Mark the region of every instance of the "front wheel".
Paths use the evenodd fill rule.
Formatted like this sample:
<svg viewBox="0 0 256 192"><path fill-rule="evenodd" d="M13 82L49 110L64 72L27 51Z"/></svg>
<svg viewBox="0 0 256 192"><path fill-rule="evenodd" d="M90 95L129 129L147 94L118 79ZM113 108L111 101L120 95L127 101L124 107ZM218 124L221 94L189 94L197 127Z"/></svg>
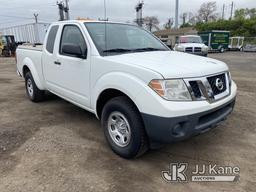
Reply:
<svg viewBox="0 0 256 192"><path fill-rule="evenodd" d="M44 91L42 91L37 87L35 83L32 75L31 72L27 72L25 75L25 81L26 91L28 96L31 101L35 102L39 102L43 100L44 95Z"/></svg>
<svg viewBox="0 0 256 192"><path fill-rule="evenodd" d="M146 152L148 148L148 142L147 138L142 119L138 110L134 104L126 97L117 97L110 100L105 106L102 113L101 119L102 127L103 127L105 136L111 148L115 153L124 158L128 159L140 156Z"/></svg>

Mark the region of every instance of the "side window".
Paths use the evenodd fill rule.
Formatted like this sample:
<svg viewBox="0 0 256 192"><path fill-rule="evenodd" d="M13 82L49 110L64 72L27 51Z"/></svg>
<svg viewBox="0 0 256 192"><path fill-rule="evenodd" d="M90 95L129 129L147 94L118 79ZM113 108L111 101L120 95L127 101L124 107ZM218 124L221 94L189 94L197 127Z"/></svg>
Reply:
<svg viewBox="0 0 256 192"><path fill-rule="evenodd" d="M82 33L78 27L74 25L67 25L65 26L64 26L61 39L60 46L60 54L65 55L62 51L63 45L66 45L71 44L80 46L82 53L86 53L87 47Z"/></svg>
<svg viewBox="0 0 256 192"><path fill-rule="evenodd" d="M59 26L52 26L49 33L46 46L46 49L49 53L53 53L55 40L56 38L57 33Z"/></svg>
<svg viewBox="0 0 256 192"><path fill-rule="evenodd" d="M7 40L5 36L3 36L2 39L3 44L6 46L7 44Z"/></svg>

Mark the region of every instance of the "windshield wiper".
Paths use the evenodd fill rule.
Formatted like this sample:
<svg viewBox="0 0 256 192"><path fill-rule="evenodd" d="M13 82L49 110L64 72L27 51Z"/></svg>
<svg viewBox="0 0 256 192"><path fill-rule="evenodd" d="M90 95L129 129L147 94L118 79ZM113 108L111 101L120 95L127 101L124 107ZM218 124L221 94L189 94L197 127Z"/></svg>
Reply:
<svg viewBox="0 0 256 192"><path fill-rule="evenodd" d="M115 53L129 52L134 51L129 49L115 48L117 49L111 49L105 50L102 52L107 53L112 53L110 52Z"/></svg>
<svg viewBox="0 0 256 192"><path fill-rule="evenodd" d="M146 47L146 48L130 49L117 48L115 49L104 50L103 53L120 53L133 52L137 52L152 51L167 51L167 49L160 49L156 48Z"/></svg>
<svg viewBox="0 0 256 192"><path fill-rule="evenodd" d="M132 51L167 51L167 49L163 49L148 47L144 48L133 49Z"/></svg>

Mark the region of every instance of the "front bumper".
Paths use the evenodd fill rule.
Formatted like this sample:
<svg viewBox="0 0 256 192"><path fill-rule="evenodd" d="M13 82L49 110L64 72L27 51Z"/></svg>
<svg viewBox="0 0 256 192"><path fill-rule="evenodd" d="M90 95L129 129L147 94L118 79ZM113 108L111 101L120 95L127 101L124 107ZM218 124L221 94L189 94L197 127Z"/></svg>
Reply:
<svg viewBox="0 0 256 192"><path fill-rule="evenodd" d="M208 54L208 52L184 52L186 53L200 56L207 56Z"/></svg>
<svg viewBox="0 0 256 192"><path fill-rule="evenodd" d="M205 132L219 125L219 123L223 121L232 113L235 103L235 98L230 101L216 108L203 112L190 115L174 117L169 118L156 116L142 113L142 116L147 133L152 144L153 143L169 143L183 140L188 138Z"/></svg>

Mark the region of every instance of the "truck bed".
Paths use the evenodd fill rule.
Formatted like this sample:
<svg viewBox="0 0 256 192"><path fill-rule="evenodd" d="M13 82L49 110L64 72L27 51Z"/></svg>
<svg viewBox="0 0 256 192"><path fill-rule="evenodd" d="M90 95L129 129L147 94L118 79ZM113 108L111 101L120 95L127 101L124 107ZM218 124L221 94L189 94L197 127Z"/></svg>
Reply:
<svg viewBox="0 0 256 192"><path fill-rule="evenodd" d="M42 51L43 49L43 45L37 45L35 46L31 44L26 44L18 46L18 49L25 49L37 51Z"/></svg>
<svg viewBox="0 0 256 192"><path fill-rule="evenodd" d="M41 82L43 82L43 75L41 59L43 50L43 46L41 45L34 46L31 44L27 45L23 45L19 46L18 47L16 51L17 63L17 67L18 73L22 75L24 77L25 73L24 75L23 65L24 67L25 65L29 67L31 72L34 73L34 79L40 89L41 87L42 91L44 87L43 87Z"/></svg>

